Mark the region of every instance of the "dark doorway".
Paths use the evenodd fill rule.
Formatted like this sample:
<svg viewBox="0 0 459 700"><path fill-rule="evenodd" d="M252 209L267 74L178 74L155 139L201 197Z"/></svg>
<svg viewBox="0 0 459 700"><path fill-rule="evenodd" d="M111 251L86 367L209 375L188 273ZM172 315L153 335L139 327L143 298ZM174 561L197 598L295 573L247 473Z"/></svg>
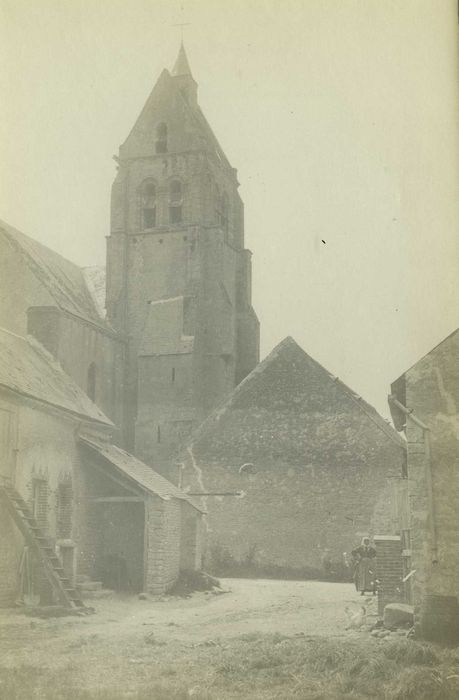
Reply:
<svg viewBox="0 0 459 700"><path fill-rule="evenodd" d="M144 504L140 502L119 502L100 502L96 504L97 512L98 540L95 577L103 582L104 587L114 590L135 593L141 592L144 587L144 533L145 511Z"/></svg>

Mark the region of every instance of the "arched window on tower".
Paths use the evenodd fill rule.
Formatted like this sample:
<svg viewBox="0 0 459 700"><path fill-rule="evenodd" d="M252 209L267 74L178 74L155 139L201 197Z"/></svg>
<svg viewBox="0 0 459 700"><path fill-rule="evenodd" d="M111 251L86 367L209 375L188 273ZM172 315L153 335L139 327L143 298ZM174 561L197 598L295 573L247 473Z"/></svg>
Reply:
<svg viewBox="0 0 459 700"><path fill-rule="evenodd" d="M156 129L156 141L155 146L157 154L166 153L167 151L167 133L168 131L166 123L160 123Z"/></svg>
<svg viewBox="0 0 459 700"><path fill-rule="evenodd" d="M174 224L182 222L182 183L178 180L174 180L170 183L169 194L169 219L170 223Z"/></svg>
<svg viewBox="0 0 459 700"><path fill-rule="evenodd" d="M97 373L96 366L94 362L89 365L87 372L87 394L90 399L95 402L96 398L96 393Z"/></svg>
<svg viewBox="0 0 459 700"><path fill-rule="evenodd" d="M150 180L145 180L141 187L141 226L143 230L153 229L156 225L156 187L154 182Z"/></svg>

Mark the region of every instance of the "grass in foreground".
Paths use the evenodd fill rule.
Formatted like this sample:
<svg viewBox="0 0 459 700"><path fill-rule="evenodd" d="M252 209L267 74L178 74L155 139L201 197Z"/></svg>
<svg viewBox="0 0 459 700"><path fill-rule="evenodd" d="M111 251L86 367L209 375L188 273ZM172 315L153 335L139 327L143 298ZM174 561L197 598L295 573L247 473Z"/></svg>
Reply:
<svg viewBox="0 0 459 700"><path fill-rule="evenodd" d="M129 698L139 700L232 700L237 698L251 700L365 700L369 698L384 700L457 700L459 696L459 650L450 650L407 640L376 643L372 640L330 640L319 638L286 638L279 635L249 634L227 641L215 642L213 646L190 649L186 658L166 659L158 666L144 667L142 672L131 674L118 689L84 688L85 670L70 659L68 667L58 672L24 666L13 670L0 669L0 699L5 700L122 700Z"/></svg>

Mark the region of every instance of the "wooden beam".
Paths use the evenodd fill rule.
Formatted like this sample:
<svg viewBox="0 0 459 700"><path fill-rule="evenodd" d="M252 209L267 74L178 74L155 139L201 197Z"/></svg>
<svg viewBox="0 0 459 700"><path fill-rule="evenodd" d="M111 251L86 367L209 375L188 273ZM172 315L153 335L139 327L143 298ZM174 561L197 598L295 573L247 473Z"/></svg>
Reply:
<svg viewBox="0 0 459 700"><path fill-rule="evenodd" d="M108 497L92 497L88 499L93 502L100 503L119 503L128 502L143 503L144 499L140 497L134 496L110 496Z"/></svg>
<svg viewBox="0 0 459 700"><path fill-rule="evenodd" d="M185 492L187 496L194 497L214 496L218 496L222 497L225 496L229 496L240 497L243 492L241 491L232 491L228 492Z"/></svg>

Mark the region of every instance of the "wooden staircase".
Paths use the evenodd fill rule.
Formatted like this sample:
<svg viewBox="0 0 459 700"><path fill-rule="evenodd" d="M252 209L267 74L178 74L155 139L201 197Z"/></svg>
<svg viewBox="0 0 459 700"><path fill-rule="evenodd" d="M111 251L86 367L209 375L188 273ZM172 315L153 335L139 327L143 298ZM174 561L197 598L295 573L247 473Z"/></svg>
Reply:
<svg viewBox="0 0 459 700"><path fill-rule="evenodd" d="M8 480L4 479L0 483L0 497L18 528L22 534L27 545L40 563L42 570L54 593L59 604L68 608L86 609L76 589L72 586L70 581L65 575L64 569L51 541L39 526L29 506Z"/></svg>

